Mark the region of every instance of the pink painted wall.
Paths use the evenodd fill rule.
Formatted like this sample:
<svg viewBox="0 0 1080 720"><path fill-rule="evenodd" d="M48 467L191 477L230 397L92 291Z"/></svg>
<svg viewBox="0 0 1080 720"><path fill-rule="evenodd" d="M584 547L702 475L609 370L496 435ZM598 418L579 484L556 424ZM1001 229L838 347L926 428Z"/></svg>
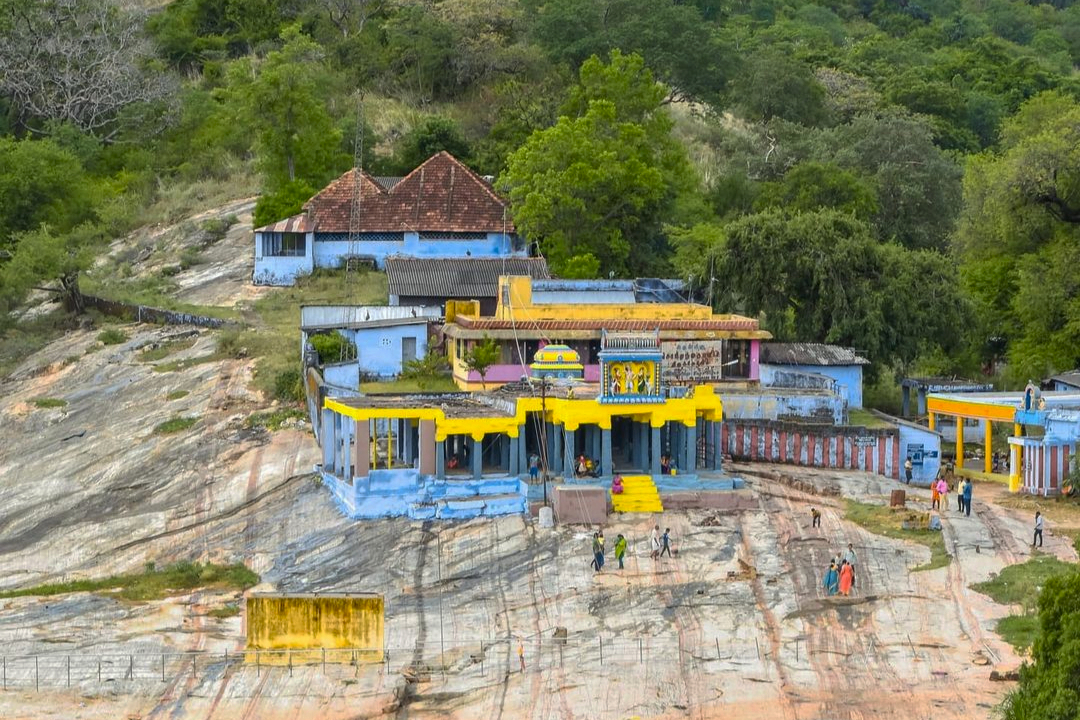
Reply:
<svg viewBox="0 0 1080 720"><path fill-rule="evenodd" d="M502 364L500 365L493 365L489 368L485 378L486 382L499 383L512 382L520 380L522 374L528 374L528 368L523 369L520 364ZM599 382L600 376L600 365L584 365L584 379L589 382ZM474 371L468 374L468 382L481 382L480 374Z"/></svg>
<svg viewBox="0 0 1080 720"><path fill-rule="evenodd" d="M760 340L750 340L750 358L749 379L754 380L759 380L760 378L759 364L760 348Z"/></svg>

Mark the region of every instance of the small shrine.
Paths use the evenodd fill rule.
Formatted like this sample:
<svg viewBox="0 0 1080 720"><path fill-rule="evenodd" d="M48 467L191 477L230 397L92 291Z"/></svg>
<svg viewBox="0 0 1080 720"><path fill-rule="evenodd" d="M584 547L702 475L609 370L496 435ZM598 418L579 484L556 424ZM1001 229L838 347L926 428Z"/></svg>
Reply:
<svg viewBox="0 0 1080 720"><path fill-rule="evenodd" d="M535 353L533 361L530 365L530 373L533 378L576 379L583 378L584 368L580 360L579 353L568 346L563 344L551 344L540 349Z"/></svg>
<svg viewBox="0 0 1080 720"><path fill-rule="evenodd" d="M639 332L611 332L603 330L599 356L601 368L601 393L597 400L601 403L655 403L664 402L664 395L660 380L661 374L662 355L659 339L659 330Z"/></svg>

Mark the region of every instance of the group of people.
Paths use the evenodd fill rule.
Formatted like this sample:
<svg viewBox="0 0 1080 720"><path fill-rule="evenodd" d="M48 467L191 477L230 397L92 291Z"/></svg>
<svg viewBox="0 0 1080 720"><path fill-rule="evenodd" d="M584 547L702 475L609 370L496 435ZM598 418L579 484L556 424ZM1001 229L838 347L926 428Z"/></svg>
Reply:
<svg viewBox="0 0 1080 720"><path fill-rule="evenodd" d="M947 506L947 501L950 490L949 483L944 476L938 478L931 482L931 509L945 510ZM967 516L971 515L971 501L973 493L973 483L965 478L961 478L956 487L957 497L957 510Z"/></svg>
<svg viewBox="0 0 1080 720"><path fill-rule="evenodd" d="M660 460L660 470L662 475L676 475L678 472L677 466L675 465L674 460L670 455L662 454Z"/></svg>
<svg viewBox="0 0 1080 720"><path fill-rule="evenodd" d="M661 534L657 524L652 531L651 544L651 557L656 560L665 555L671 557L670 534L670 527ZM605 538L602 529L593 533L592 540L592 548L593 558L590 565L596 573L601 572L606 562ZM624 563L628 542L624 535L618 533L614 545L614 553L620 569L624 569Z"/></svg>
<svg viewBox="0 0 1080 720"><path fill-rule="evenodd" d="M850 596L855 583L856 554L851 543L849 543L847 549L842 555L838 554L831 559L829 567L824 576L823 585L829 597L838 594L845 596Z"/></svg>
<svg viewBox="0 0 1080 720"><path fill-rule="evenodd" d="M575 462L575 475L580 478L583 477L590 477L597 478L600 476L599 471L599 463L581 453Z"/></svg>

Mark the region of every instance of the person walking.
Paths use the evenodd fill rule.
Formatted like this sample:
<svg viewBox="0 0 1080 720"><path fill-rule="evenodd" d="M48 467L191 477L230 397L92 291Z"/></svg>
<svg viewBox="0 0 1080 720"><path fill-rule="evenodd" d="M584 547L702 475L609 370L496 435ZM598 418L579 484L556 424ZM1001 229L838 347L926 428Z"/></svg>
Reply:
<svg viewBox="0 0 1080 720"><path fill-rule="evenodd" d="M599 565L601 569L605 563L606 550L605 547L605 538L602 530L598 531L599 553Z"/></svg>
<svg viewBox="0 0 1080 720"><path fill-rule="evenodd" d="M839 574L839 590L841 595L846 597L850 595L851 590L854 580L854 570L851 564L844 561L841 566Z"/></svg>
<svg viewBox="0 0 1080 720"><path fill-rule="evenodd" d="M615 556L618 562L619 570L624 569L624 560L627 544L626 538L621 534L619 534L614 545Z"/></svg>
<svg viewBox="0 0 1080 720"><path fill-rule="evenodd" d="M842 558L842 562L854 566L856 563L857 556L853 548L853 544L849 543L847 549L844 553Z"/></svg>
<svg viewBox="0 0 1080 720"><path fill-rule="evenodd" d="M812 518L812 527L820 527L821 521L821 512L812 506L811 510Z"/></svg>
<svg viewBox="0 0 1080 720"><path fill-rule="evenodd" d="M967 481L963 491L963 502L966 516L970 517L971 513L971 504L973 492L973 482Z"/></svg>
<svg viewBox="0 0 1080 720"><path fill-rule="evenodd" d="M598 533L594 533L592 540L592 549L593 557L592 566L595 572L600 572L603 563L602 546L600 542Z"/></svg>
<svg viewBox="0 0 1080 720"><path fill-rule="evenodd" d="M670 543L670 528L666 528L661 538L662 548L660 554L661 558L665 553L671 558Z"/></svg>
<svg viewBox="0 0 1080 720"><path fill-rule="evenodd" d="M537 481L539 473L539 456L533 453L529 458L529 473L530 477L533 482Z"/></svg>
<svg viewBox="0 0 1080 720"><path fill-rule="evenodd" d="M651 559L658 560L661 548L660 539L659 526L655 524L651 537Z"/></svg>
<svg viewBox="0 0 1080 720"><path fill-rule="evenodd" d="M912 479L913 473L913 463L910 454L906 459L904 464L905 476L906 484L910 485Z"/></svg>
<svg viewBox="0 0 1080 720"><path fill-rule="evenodd" d="M939 502L938 506L939 510L944 511L947 507L947 496L949 489L948 484L944 478L938 479L937 487Z"/></svg>
<svg viewBox="0 0 1080 720"><path fill-rule="evenodd" d="M940 505L940 495L938 489L938 483L936 480L931 483L931 509L939 509Z"/></svg>
<svg viewBox="0 0 1080 720"><path fill-rule="evenodd" d="M831 596L836 595L839 590L839 575L835 562L829 564L830 565L824 577L823 585L828 595Z"/></svg>
<svg viewBox="0 0 1080 720"><path fill-rule="evenodd" d="M1037 511L1035 515L1034 531L1032 547L1039 547L1041 548L1043 544L1043 537L1044 521L1040 511Z"/></svg>
<svg viewBox="0 0 1080 720"><path fill-rule="evenodd" d="M963 513L964 511L964 494L968 481L966 478L961 478L957 488L957 492L958 512Z"/></svg>
<svg viewBox="0 0 1080 720"><path fill-rule="evenodd" d="M526 668L524 658L524 648L522 639L519 638L517 651L519 659L520 667L521 672L525 672Z"/></svg>

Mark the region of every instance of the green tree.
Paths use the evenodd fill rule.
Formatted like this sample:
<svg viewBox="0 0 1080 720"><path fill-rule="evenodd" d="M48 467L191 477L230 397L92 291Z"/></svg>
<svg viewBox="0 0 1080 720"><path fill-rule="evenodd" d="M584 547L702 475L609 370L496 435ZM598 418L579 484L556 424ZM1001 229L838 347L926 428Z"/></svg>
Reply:
<svg viewBox="0 0 1080 720"><path fill-rule="evenodd" d="M270 190L275 191L299 179L319 188L336 173L349 165L349 158L341 152L341 136L327 109L327 99L334 80L325 63L321 47L294 25L282 31L283 48L269 54L248 90L249 112L257 131L258 159Z"/></svg>
<svg viewBox="0 0 1080 720"><path fill-rule="evenodd" d="M501 359L501 348L494 338L485 335L481 341L473 343L472 347L467 351L462 359L467 369L480 375L483 389L486 383L486 375L489 368Z"/></svg>
<svg viewBox="0 0 1080 720"><path fill-rule="evenodd" d="M743 112L749 119L767 121L777 117L808 126L819 125L825 118L825 90L805 64L779 51L771 49L756 50L747 61L734 83L734 96Z"/></svg>
<svg viewBox="0 0 1080 720"><path fill-rule="evenodd" d="M403 367L401 378L415 382L419 389L426 390L438 379L446 376L449 366L447 358L434 347L429 345L426 354L422 357L406 362Z"/></svg>
<svg viewBox="0 0 1080 720"><path fill-rule="evenodd" d="M822 208L833 208L853 215L863 220L869 220L876 214L878 207L876 194L870 184L853 173L830 163L821 163L809 161L798 164L788 172L780 182L764 184L755 206L759 209L774 207L784 208L791 212L806 211Z"/></svg>
<svg viewBox="0 0 1080 720"><path fill-rule="evenodd" d="M93 218L95 213L96 191L92 182L86 175L77 157L50 140L18 140L0 137L0 218L0 250L11 249L13 234L37 229L45 223L58 232L66 232L77 224Z"/></svg>
<svg viewBox="0 0 1080 720"><path fill-rule="evenodd" d="M471 149L456 122L451 118L440 115L427 116L420 124L413 128L402 138L400 151L397 162L398 171L404 174L410 172L433 155L444 150L465 163L471 159Z"/></svg>
<svg viewBox="0 0 1080 720"><path fill-rule="evenodd" d="M1007 696L1002 708L1004 720L1077 720L1080 716L1080 684L1076 681L1080 674L1080 571L1048 578L1039 595L1039 633L1032 648L1032 662L1021 667L1019 687Z"/></svg>
<svg viewBox="0 0 1080 720"><path fill-rule="evenodd" d="M253 227L258 228L295 215L301 211L303 205L316 194L316 189L307 183L297 180L281 186L277 191L261 195L256 203L253 215Z"/></svg>
<svg viewBox="0 0 1080 720"><path fill-rule="evenodd" d="M82 313L85 308L79 285L79 274L91 266L95 258L109 238L98 225L85 223L65 232L55 232L46 226L17 236L16 248L7 262L0 264L0 310L7 312L24 300L28 292L40 283L58 283L61 297L66 307L76 313Z"/></svg>

